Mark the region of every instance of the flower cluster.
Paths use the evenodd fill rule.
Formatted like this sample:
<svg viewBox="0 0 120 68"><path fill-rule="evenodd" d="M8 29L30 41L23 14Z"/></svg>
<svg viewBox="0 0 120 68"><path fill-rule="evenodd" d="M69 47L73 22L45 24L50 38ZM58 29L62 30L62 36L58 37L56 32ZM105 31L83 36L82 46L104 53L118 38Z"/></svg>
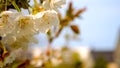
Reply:
<svg viewBox="0 0 120 68"><path fill-rule="evenodd" d="M47 30L52 26L58 25L59 24L59 20L57 14L54 10L49 10L41 12L40 12L34 15L23 15L22 13L18 13L17 11L17 13L9 11L6 11L0 14L0 36L5 37L3 38L7 38L3 41L7 41L6 42L11 44L15 41L16 41L17 38L20 38L24 36L24 37L28 37L32 35L34 35L40 32L46 32L46 30Z"/></svg>
<svg viewBox="0 0 120 68"><path fill-rule="evenodd" d="M34 35L40 32L44 32L44 33L50 28L53 26L55 26L59 24L59 20L57 12L55 10L64 4L65 4L65 0L45 0L41 6L43 6L41 7L45 9L46 10L37 13L33 15L34 14L25 15L20 12L5 11L1 13L0 14L0 37L1 35L4 39L4 42L7 42L8 45L10 45L15 42L18 38L24 37L28 37L27 39L31 39L29 37L31 37L31 35ZM50 7L47 7L48 6Z"/></svg>
<svg viewBox="0 0 120 68"><path fill-rule="evenodd" d="M35 35L41 32L44 33L46 33L51 27L56 26L58 25L60 21L59 20L57 9L63 5L65 4L65 0L44 0L42 4L38 5L44 10L38 12L34 14L32 14L33 12L29 13L31 14L25 15L21 12L17 12L6 10L7 11L2 11L0 14L0 37L4 38L1 40L0 41L5 45L9 46L11 48L27 48L27 46L25 46L30 44L28 43L35 42L36 42L36 38L35 40L34 35ZM7 60L12 57L11 53L8 58L4 58L5 62L4 60L5 64L3 65L5 65L12 62L11 60ZM19 7L19 6L17 8L21 9ZM15 6L14 3L13 6ZM33 7L32 10L34 9ZM0 65L2 64L1 62ZM37 8L36 6L35 8Z"/></svg>

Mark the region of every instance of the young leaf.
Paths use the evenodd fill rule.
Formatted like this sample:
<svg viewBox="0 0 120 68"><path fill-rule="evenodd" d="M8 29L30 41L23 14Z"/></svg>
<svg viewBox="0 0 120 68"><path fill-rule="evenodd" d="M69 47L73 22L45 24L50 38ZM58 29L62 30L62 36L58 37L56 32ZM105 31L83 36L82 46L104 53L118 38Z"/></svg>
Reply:
<svg viewBox="0 0 120 68"><path fill-rule="evenodd" d="M78 26L74 25L71 25L71 29L72 29L74 33L79 34L80 32Z"/></svg>
<svg viewBox="0 0 120 68"><path fill-rule="evenodd" d="M78 16L83 13L85 10L86 12L86 8L81 8L83 9L78 10L75 14L74 16L76 17L80 17Z"/></svg>

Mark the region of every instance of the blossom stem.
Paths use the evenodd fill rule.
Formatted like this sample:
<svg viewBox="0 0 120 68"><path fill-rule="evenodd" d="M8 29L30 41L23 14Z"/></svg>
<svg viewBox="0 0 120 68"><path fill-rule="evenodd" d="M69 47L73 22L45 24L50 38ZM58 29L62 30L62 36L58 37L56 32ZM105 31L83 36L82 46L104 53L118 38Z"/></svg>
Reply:
<svg viewBox="0 0 120 68"><path fill-rule="evenodd" d="M12 1L12 4L18 12L22 11L20 9L14 1Z"/></svg>
<svg viewBox="0 0 120 68"><path fill-rule="evenodd" d="M7 9L7 0L6 0L5 7L5 12Z"/></svg>

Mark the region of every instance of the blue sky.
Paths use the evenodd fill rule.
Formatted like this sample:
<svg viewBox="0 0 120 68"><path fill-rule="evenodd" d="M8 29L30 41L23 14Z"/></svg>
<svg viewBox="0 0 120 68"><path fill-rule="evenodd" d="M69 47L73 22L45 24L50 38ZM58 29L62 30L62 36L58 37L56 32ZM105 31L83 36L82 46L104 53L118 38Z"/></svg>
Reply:
<svg viewBox="0 0 120 68"><path fill-rule="evenodd" d="M120 27L120 0L68 0L67 4L70 1L72 1L74 5L75 10L76 9L79 9L83 7L86 7L87 9L87 11L82 14L82 19L76 19L73 21L74 23L79 25L81 27L79 27L81 31L81 35L78 36L82 39L79 41L73 41L73 40L69 42L69 45L74 46L72 47L77 46L87 46L95 50L111 50L115 49L115 46L117 41L118 31ZM53 44L54 47L59 46L57 47L64 45L65 45L65 39L63 39L63 37L58 38L60 39L56 39L56 40ZM67 8L64 8L65 10L61 9L61 14L62 12L63 16L66 9ZM45 42L45 40L41 39L40 42ZM42 45L48 45L43 43ZM70 32L68 29L67 32ZM67 31L63 31L63 33L65 32Z"/></svg>
<svg viewBox="0 0 120 68"><path fill-rule="evenodd" d="M82 40L81 42L85 44L87 44L87 46L89 46L94 49L101 50L113 50L115 47L117 37L118 33L118 30L120 26L120 0L72 0L73 3L74 1L74 7L77 9L85 6L87 7L87 11L82 15L83 17L83 19L82 20L78 19L74 21L74 22L79 24L81 29L81 36Z"/></svg>

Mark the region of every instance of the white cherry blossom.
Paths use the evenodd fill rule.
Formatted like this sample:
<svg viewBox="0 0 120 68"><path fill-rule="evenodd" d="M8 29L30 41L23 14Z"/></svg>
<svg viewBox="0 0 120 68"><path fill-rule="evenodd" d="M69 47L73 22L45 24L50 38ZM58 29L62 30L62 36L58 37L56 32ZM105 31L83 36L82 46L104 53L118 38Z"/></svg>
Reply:
<svg viewBox="0 0 120 68"><path fill-rule="evenodd" d="M41 12L37 14L36 14L34 18L36 19L34 19L35 21L35 27L36 31L42 32L46 32L46 30L47 30L53 26L57 26L59 23L59 19L57 14L56 11L52 10L48 10L46 11Z"/></svg>
<svg viewBox="0 0 120 68"><path fill-rule="evenodd" d="M14 13L10 11L5 11L6 12L2 12L0 15L0 36L5 36L13 31L15 27L15 21L13 20L17 19L15 18L21 14L19 13L14 12Z"/></svg>
<svg viewBox="0 0 120 68"><path fill-rule="evenodd" d="M66 3L66 0L45 0L42 5L43 5L43 7L47 10L54 9L54 10L58 11L58 8L62 8Z"/></svg>

